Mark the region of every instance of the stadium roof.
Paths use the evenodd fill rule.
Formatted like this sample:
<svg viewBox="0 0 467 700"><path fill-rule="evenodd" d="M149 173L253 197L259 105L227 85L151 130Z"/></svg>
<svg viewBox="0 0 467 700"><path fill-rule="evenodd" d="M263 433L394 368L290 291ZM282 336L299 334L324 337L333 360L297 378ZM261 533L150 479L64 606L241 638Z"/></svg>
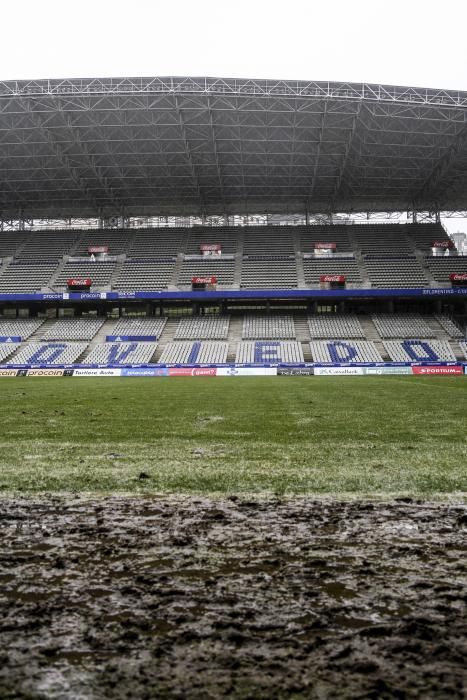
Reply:
<svg viewBox="0 0 467 700"><path fill-rule="evenodd" d="M176 77L0 82L0 218L28 217L47 218L70 216L224 214L423 210L430 211L467 209L467 92L362 84Z"/></svg>

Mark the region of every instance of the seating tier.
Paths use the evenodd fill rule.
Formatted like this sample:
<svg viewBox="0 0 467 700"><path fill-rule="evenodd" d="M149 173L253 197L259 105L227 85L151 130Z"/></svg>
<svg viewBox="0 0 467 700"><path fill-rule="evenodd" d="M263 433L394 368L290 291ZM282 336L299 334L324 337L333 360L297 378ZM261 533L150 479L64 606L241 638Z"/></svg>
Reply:
<svg viewBox="0 0 467 700"><path fill-rule="evenodd" d="M166 346L159 360L160 364L223 364L227 362L228 347L228 343L224 342L195 341L195 342L185 341L171 342Z"/></svg>
<svg viewBox="0 0 467 700"><path fill-rule="evenodd" d="M392 361L399 362L420 362L455 361L456 359L448 342L444 341L430 340L419 339L414 339L387 341L382 342Z"/></svg>
<svg viewBox="0 0 467 700"><path fill-rule="evenodd" d="M416 314L397 315L391 314L374 314L372 317L373 322L379 334L382 338L431 338L435 336L434 332L426 322L420 315Z"/></svg>
<svg viewBox="0 0 467 700"><path fill-rule="evenodd" d="M44 322L44 319L0 319L0 336L7 337L19 337L23 340L25 340L38 330Z"/></svg>
<svg viewBox="0 0 467 700"><path fill-rule="evenodd" d="M114 343L110 342L95 345L87 357L81 363L86 365L97 364L120 365L133 364L146 364L150 362L157 348L157 343L149 342L128 342Z"/></svg>
<svg viewBox="0 0 467 700"><path fill-rule="evenodd" d="M182 318L179 323L174 335L174 340L188 340L192 339L199 340L206 340L225 339L228 337L230 318L229 316L204 316L200 317L190 317Z"/></svg>
<svg viewBox="0 0 467 700"><path fill-rule="evenodd" d="M247 339L277 339L296 338L295 326L293 317L288 315L273 315L251 314L245 314L243 321L242 332L242 338Z"/></svg>
<svg viewBox="0 0 467 700"><path fill-rule="evenodd" d="M307 318L308 322L311 338L365 338L363 329L357 317L349 314L321 314Z"/></svg>
<svg viewBox="0 0 467 700"><path fill-rule="evenodd" d="M77 319L63 319L59 320L42 335L42 340L91 340L99 330L105 321L103 318L97 318L87 319L79 318Z"/></svg>
<svg viewBox="0 0 467 700"><path fill-rule="evenodd" d="M122 317L116 324L111 331L111 335L118 336L153 336L159 339L167 322L167 317L129 318Z"/></svg>
<svg viewBox="0 0 467 700"><path fill-rule="evenodd" d="M330 340L326 341L311 341L310 348L314 362L321 363L345 363L382 362L383 360L375 345L372 341L357 341Z"/></svg>
<svg viewBox="0 0 467 700"><path fill-rule="evenodd" d="M280 341L270 340L268 341L247 341L239 343L237 347L236 362L240 364L267 364L296 363L304 363L304 358L301 344L296 341Z"/></svg>
<svg viewBox="0 0 467 700"><path fill-rule="evenodd" d="M27 364L50 365L71 364L77 361L80 356L87 347L87 343L71 343L62 342L58 343L28 343L21 346L7 364Z"/></svg>

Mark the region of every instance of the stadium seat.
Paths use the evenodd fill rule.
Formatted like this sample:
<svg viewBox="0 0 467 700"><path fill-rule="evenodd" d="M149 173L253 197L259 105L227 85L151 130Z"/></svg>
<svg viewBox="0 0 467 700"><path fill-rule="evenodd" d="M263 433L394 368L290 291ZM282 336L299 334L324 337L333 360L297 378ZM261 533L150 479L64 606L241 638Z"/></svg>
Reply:
<svg viewBox="0 0 467 700"><path fill-rule="evenodd" d="M228 343L224 342L216 342L202 341L188 342L179 341L170 343L165 347L158 363L165 364L222 364L227 362Z"/></svg>
<svg viewBox="0 0 467 700"><path fill-rule="evenodd" d="M461 330L453 320L449 316L443 315L436 315L435 318L446 332L451 338L463 338L465 334Z"/></svg>
<svg viewBox="0 0 467 700"><path fill-rule="evenodd" d="M104 365L146 364L150 362L153 357L157 347L157 343L149 342L122 342L120 343L110 343L96 344L91 350L88 356L81 363L85 365L99 364Z"/></svg>
<svg viewBox="0 0 467 700"><path fill-rule="evenodd" d="M253 289L258 288L294 288L298 286L297 275L297 266L295 257L291 256L284 256L280 257L251 255L243 259L241 279L241 287Z"/></svg>
<svg viewBox="0 0 467 700"><path fill-rule="evenodd" d="M44 288L49 288L51 280L58 266L58 260L46 258L39 260L16 259L11 262L5 268L0 276L0 292L14 293L39 292Z"/></svg>
<svg viewBox="0 0 467 700"><path fill-rule="evenodd" d="M206 315L199 317L190 317L182 318L179 323L174 335L174 340L188 340L192 339L201 340L227 339L229 330L230 316L215 315L211 316Z"/></svg>
<svg viewBox="0 0 467 700"><path fill-rule="evenodd" d="M2 363L16 351L21 345L17 343L0 343L0 363Z"/></svg>
<svg viewBox="0 0 467 700"><path fill-rule="evenodd" d="M27 343L21 346L12 358L10 358L7 364L25 364L54 365L71 364L77 361L87 347L87 343L71 343L61 342L59 343Z"/></svg>
<svg viewBox="0 0 467 700"><path fill-rule="evenodd" d="M105 321L105 319L99 318L75 318L71 319L63 319L59 320L42 335L41 339L50 341L57 340L71 341L74 340L91 340L97 333Z"/></svg>
<svg viewBox="0 0 467 700"><path fill-rule="evenodd" d="M169 286L171 280L175 269L175 258L152 259L152 258L125 259L112 284L114 290L142 290L165 289Z"/></svg>
<svg viewBox="0 0 467 700"><path fill-rule="evenodd" d="M321 363L367 363L382 362L383 360L375 345L372 341L360 341L340 340L316 341L311 341L310 348L314 362Z"/></svg>
<svg viewBox="0 0 467 700"><path fill-rule="evenodd" d="M103 261L95 260L94 262L88 261L67 261L59 273L54 283L54 288L67 287L67 279L80 278L90 278L92 281L92 288L106 287L110 286L110 281L116 265L116 261Z"/></svg>
<svg viewBox="0 0 467 700"><path fill-rule="evenodd" d="M44 319L8 319L2 318L0 321L0 336L5 337L20 337L23 341L28 339L33 334L37 331L44 322Z"/></svg>
<svg viewBox="0 0 467 700"><path fill-rule="evenodd" d="M111 335L116 336L153 336L157 339L159 339L163 331L167 321L167 317L151 317L147 318L143 317L138 318L128 317L130 318L121 317L111 331Z"/></svg>
<svg viewBox="0 0 467 700"><path fill-rule="evenodd" d="M427 362L450 361L455 361L456 359L449 344L445 341L414 339L406 339L408 340L390 341L383 341L384 347L393 361L400 362Z"/></svg>
<svg viewBox="0 0 467 700"><path fill-rule="evenodd" d="M318 314L308 318L308 322L311 338L364 338L364 332L357 317L349 314Z"/></svg>
<svg viewBox="0 0 467 700"><path fill-rule="evenodd" d="M398 257L368 255L364 257L364 266L372 286L382 288L416 288L429 286L429 282L416 256Z"/></svg>
<svg viewBox="0 0 467 700"><path fill-rule="evenodd" d="M242 328L242 339L279 339L296 338L296 333L293 317L290 315L276 315L254 314L245 313Z"/></svg>
<svg viewBox="0 0 467 700"><path fill-rule="evenodd" d="M217 280L217 287L220 288L226 287L227 288L232 286L234 282L235 260L231 259L223 260L222 258L208 257L206 259L184 260L178 277L177 286L181 288L191 288L192 282L192 278L197 276L206 277L216 276Z"/></svg>
<svg viewBox="0 0 467 700"><path fill-rule="evenodd" d="M467 256L450 256L446 257L426 257L426 263L432 275L437 282L444 285L451 285L449 277L451 273L467 273Z"/></svg>
<svg viewBox="0 0 467 700"><path fill-rule="evenodd" d="M424 319L418 314L407 314L403 315L391 314L373 314L372 317L373 322L379 334L383 338L433 338L435 335L434 331L430 328Z"/></svg>
<svg viewBox="0 0 467 700"><path fill-rule="evenodd" d="M304 358L301 343L294 341L248 341L239 343L237 347L236 362L239 364L272 364L272 365L284 363L304 363Z"/></svg>

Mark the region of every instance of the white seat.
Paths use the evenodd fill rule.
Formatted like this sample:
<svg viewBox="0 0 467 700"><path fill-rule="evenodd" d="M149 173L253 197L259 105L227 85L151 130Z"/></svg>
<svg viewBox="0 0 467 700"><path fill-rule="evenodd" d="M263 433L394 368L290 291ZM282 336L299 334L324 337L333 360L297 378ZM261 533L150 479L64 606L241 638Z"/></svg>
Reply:
<svg viewBox="0 0 467 700"><path fill-rule="evenodd" d="M135 342L109 343L96 344L91 350L88 356L81 363L85 365L96 364L122 365L129 364L146 364L151 362L157 347L157 343L149 342Z"/></svg>
<svg viewBox="0 0 467 700"><path fill-rule="evenodd" d="M166 346L159 360L160 364L222 364L226 363L228 350L228 343L224 342L197 341L193 342L187 341L180 341L170 343Z"/></svg>
<svg viewBox="0 0 467 700"><path fill-rule="evenodd" d="M87 343L71 343L62 342L58 343L28 343L21 345L13 357L11 357L7 364L27 364L50 365L60 365L71 364L77 361L87 347Z"/></svg>
<svg viewBox="0 0 467 700"><path fill-rule="evenodd" d="M310 349L313 357L313 361L318 363L341 362L359 363L366 362L370 363L377 362L382 362L383 360L375 345L372 341L359 341L335 339L326 341L312 341L310 344Z"/></svg>
<svg viewBox="0 0 467 700"><path fill-rule="evenodd" d="M442 341L421 339L411 339L388 341L383 341L383 344L392 360L398 362L438 361L455 361L456 359L448 342Z"/></svg>
<svg viewBox="0 0 467 700"><path fill-rule="evenodd" d="M239 364L261 364L304 363L304 358L301 343L294 341L288 341L267 340L263 341L247 341L239 343L237 347L236 362Z"/></svg>

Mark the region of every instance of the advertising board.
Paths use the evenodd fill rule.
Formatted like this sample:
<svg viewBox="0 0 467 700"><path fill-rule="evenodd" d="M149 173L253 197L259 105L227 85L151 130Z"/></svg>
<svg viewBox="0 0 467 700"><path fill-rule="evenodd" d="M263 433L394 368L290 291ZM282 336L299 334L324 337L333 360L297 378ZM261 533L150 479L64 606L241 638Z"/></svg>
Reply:
<svg viewBox="0 0 467 700"><path fill-rule="evenodd" d="M344 376L353 376L366 374L365 373L366 368L362 367L314 367L314 374L317 376L331 376L335 375Z"/></svg>
<svg viewBox="0 0 467 700"><path fill-rule="evenodd" d="M156 377L163 376L168 376L169 372L168 368L123 368L120 370L121 376L134 377L143 377L152 376Z"/></svg>
<svg viewBox="0 0 467 700"><path fill-rule="evenodd" d="M277 376L277 368L253 367L226 367L222 368L217 368L217 376Z"/></svg>
<svg viewBox="0 0 467 700"><path fill-rule="evenodd" d="M408 366L409 367L400 366L402 367L396 367L384 366L382 367L367 367L365 374L370 375L412 375L412 367Z"/></svg>
<svg viewBox="0 0 467 700"><path fill-rule="evenodd" d="M463 367L460 365L455 365L453 366L414 366L411 368L414 375L463 375Z"/></svg>
<svg viewBox="0 0 467 700"><path fill-rule="evenodd" d="M115 368L87 368L85 369L76 369L72 372L74 377L85 377L108 376L113 376L111 377L121 376L121 369Z"/></svg>
<svg viewBox="0 0 467 700"><path fill-rule="evenodd" d="M198 368L181 367L177 368L168 368L168 376L215 376L219 371L215 368Z"/></svg>

